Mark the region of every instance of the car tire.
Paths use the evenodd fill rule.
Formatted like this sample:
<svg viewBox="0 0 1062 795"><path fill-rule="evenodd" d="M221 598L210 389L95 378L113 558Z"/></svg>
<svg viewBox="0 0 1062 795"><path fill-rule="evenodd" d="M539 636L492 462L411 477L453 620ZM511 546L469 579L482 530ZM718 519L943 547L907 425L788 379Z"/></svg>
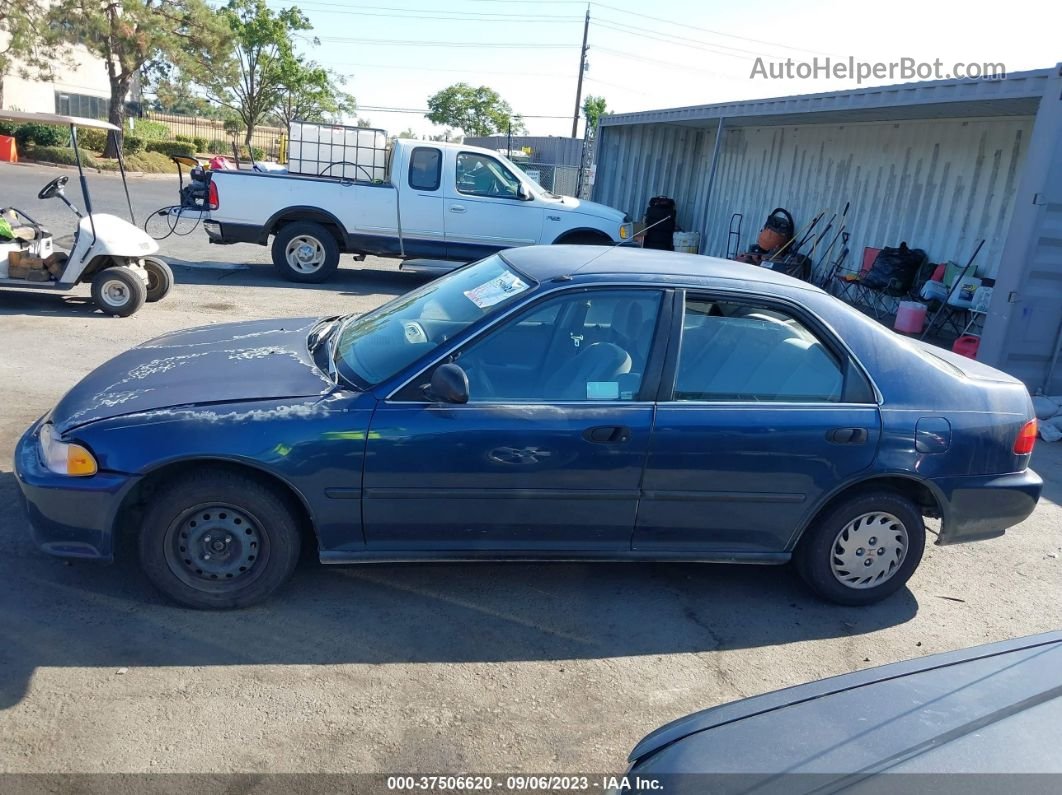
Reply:
<svg viewBox="0 0 1062 795"><path fill-rule="evenodd" d="M147 288L142 278L132 269L126 266L113 266L105 268L94 275L91 284L91 293L94 304L105 313L120 317L128 317L138 311L147 300Z"/></svg>
<svg viewBox="0 0 1062 795"><path fill-rule="evenodd" d="M155 492L145 512L138 541L141 567L151 582L163 593L180 604L197 609L229 609L246 607L266 599L291 577L300 556L300 533L291 507L255 478L232 472L207 470L183 476Z"/></svg>
<svg viewBox="0 0 1062 795"><path fill-rule="evenodd" d="M144 267L148 275L148 281L146 289L146 302L151 303L159 301L169 293L174 284L174 276L172 270L165 261L156 257L144 257Z"/></svg>
<svg viewBox="0 0 1062 795"><path fill-rule="evenodd" d="M831 507L809 527L800 541L794 556L797 571L812 590L826 600L845 605L865 605L879 601L903 587L920 563L925 545L925 528L920 509L907 498L891 489L873 489L859 492Z"/></svg>
<svg viewBox="0 0 1062 795"><path fill-rule="evenodd" d="M326 281L338 269L340 253L338 243L330 230L318 223L298 221L286 224L275 234L272 246L272 259L275 267L286 280L301 283L320 283Z"/></svg>

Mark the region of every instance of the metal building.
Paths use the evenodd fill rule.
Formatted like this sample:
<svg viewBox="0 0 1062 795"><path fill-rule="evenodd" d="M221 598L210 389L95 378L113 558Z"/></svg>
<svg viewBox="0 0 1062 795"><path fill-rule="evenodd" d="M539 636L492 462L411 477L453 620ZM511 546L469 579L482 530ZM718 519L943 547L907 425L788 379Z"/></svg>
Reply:
<svg viewBox="0 0 1062 795"><path fill-rule="evenodd" d="M603 116L600 123L593 199L641 218L652 195L675 197L680 228L702 233L702 253L724 257L732 216L742 214L741 251L753 242L769 211L781 205L794 213L798 228L822 209L839 210L851 201L847 224L852 254L857 260L864 247L897 246L901 241L926 250L932 261L966 262L982 238L987 241L976 262L978 276L996 279L978 358L1021 377L1033 389L1062 394L1062 362L1056 366L1062 341L1062 67L1012 74L1003 79L935 81L830 93Z"/></svg>

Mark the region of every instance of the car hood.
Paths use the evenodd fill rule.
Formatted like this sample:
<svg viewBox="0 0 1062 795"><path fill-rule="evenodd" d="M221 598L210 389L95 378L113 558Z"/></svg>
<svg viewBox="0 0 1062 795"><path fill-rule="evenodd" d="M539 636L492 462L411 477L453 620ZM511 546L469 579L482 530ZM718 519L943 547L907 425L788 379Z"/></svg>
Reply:
<svg viewBox="0 0 1062 795"><path fill-rule="evenodd" d="M586 215L601 219L612 221L618 225L625 222L627 218L623 212L603 204L567 196L563 196L561 200L554 200L567 211Z"/></svg>
<svg viewBox="0 0 1062 795"><path fill-rule="evenodd" d="M317 318L254 321L206 326L158 337L117 356L94 370L63 397L51 414L51 420L60 432L103 419L175 406L323 395L335 388L331 379L316 367L306 347L307 337Z"/></svg>
<svg viewBox="0 0 1062 795"><path fill-rule="evenodd" d="M636 771L651 774L695 773L764 776L792 773L824 775L893 772L941 773L1062 772L1053 731L1043 728L1057 724L1062 712L1062 632L1051 632L859 671L726 704L684 717L653 732L639 743L629 757ZM803 784L818 791L835 791L822 778L788 776L786 792L802 792ZM739 777L750 791L757 791L749 779Z"/></svg>

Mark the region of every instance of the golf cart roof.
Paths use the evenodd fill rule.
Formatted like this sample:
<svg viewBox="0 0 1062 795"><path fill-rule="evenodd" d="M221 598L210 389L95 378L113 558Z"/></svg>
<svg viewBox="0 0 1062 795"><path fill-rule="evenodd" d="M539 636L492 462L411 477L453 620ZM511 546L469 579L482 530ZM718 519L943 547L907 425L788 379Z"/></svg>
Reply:
<svg viewBox="0 0 1062 795"><path fill-rule="evenodd" d="M108 122L96 119L55 114L35 113L0 109L0 120L23 122L33 122L47 124L53 124L74 125L78 127L118 131L118 127Z"/></svg>

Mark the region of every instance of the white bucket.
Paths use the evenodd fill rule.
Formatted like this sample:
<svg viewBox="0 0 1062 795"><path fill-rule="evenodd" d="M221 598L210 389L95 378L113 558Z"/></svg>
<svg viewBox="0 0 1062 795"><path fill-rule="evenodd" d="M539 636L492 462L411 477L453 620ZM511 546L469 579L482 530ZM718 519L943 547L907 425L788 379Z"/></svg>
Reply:
<svg viewBox="0 0 1062 795"><path fill-rule="evenodd" d="M700 243L700 232L675 232L673 235L673 245L674 251L679 252L696 254L699 253Z"/></svg>

